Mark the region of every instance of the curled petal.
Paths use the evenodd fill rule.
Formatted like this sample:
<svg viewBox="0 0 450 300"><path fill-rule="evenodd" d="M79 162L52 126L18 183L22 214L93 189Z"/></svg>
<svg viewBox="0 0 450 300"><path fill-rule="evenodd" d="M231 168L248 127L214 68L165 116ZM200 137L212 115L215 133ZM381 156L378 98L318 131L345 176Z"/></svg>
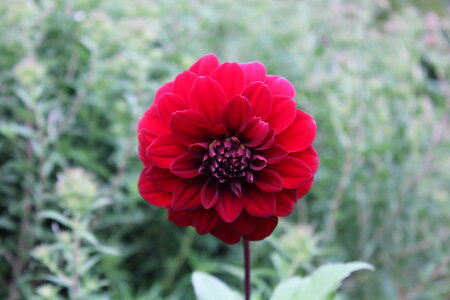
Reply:
<svg viewBox="0 0 450 300"><path fill-rule="evenodd" d="M224 92L220 84L208 76L200 76L194 83L189 93L188 101L189 105L192 109L200 112L214 125L220 122L220 118L222 109L225 104L226 100Z"/></svg>
<svg viewBox="0 0 450 300"><path fill-rule="evenodd" d="M180 180L180 178L179 178L170 172L170 170L157 167L156 165L152 165L148 170L146 174L149 179L153 182L156 187L163 191L168 192L173 192Z"/></svg>
<svg viewBox="0 0 450 300"><path fill-rule="evenodd" d="M283 182L279 174L270 169L266 168L260 171L255 173L254 176L254 182L258 188L259 188L264 191L269 192L277 192L281 190L282 188Z"/></svg>
<svg viewBox="0 0 450 300"><path fill-rule="evenodd" d="M162 94L158 100L159 116L162 123L165 127L169 128L171 114L176 111L182 110L186 110L188 108L185 100L178 95L173 93L166 93Z"/></svg>
<svg viewBox="0 0 450 300"><path fill-rule="evenodd" d="M187 147L179 143L174 136L169 134L170 135L166 135L160 136L153 141L151 145L147 149L147 156L155 165L159 167L168 169L175 158L187 151Z"/></svg>
<svg viewBox="0 0 450 300"><path fill-rule="evenodd" d="M267 165L267 161L264 156L258 155L252 155L250 164L250 168L255 171L258 171L263 169Z"/></svg>
<svg viewBox="0 0 450 300"><path fill-rule="evenodd" d="M265 122L260 119L255 117L248 122L245 128L239 135L241 141L248 147L255 147L261 144L265 139L269 130L269 125Z"/></svg>
<svg viewBox="0 0 450 300"><path fill-rule="evenodd" d="M198 169L199 169L202 163L201 159L195 158L189 153L186 153L179 156L171 163L170 167L170 171L174 174L180 177L185 178L191 178L195 177L199 175Z"/></svg>
<svg viewBox="0 0 450 300"><path fill-rule="evenodd" d="M278 76L271 75L267 75L265 81L265 82L269 87L270 88L273 95L280 95L287 96L291 98L295 98L295 89L293 85L286 79L282 77Z"/></svg>
<svg viewBox="0 0 450 300"><path fill-rule="evenodd" d="M214 54L210 53L210 54L205 55L195 62L188 70L200 76L206 75L210 75L219 65L218 57Z"/></svg>
<svg viewBox="0 0 450 300"><path fill-rule="evenodd" d="M166 83L161 86L156 92L154 98L154 103L157 104L160 96L165 93L173 93L173 88L174 82L172 81L167 83Z"/></svg>
<svg viewBox="0 0 450 300"><path fill-rule="evenodd" d="M209 143L205 142L201 143L197 143L190 145L188 149L190 154L194 157L199 158L203 158L208 149Z"/></svg>
<svg viewBox="0 0 450 300"><path fill-rule="evenodd" d="M239 95L237 95L227 102L224 106L221 119L223 123L227 129L230 135L234 135L242 130L249 120L251 116L252 110L250 103L247 99Z"/></svg>
<svg viewBox="0 0 450 300"><path fill-rule="evenodd" d="M205 117L200 113L194 110L186 110L184 111L179 111L172 114L171 119L170 125L171 131L174 137L180 142L184 144L189 146L189 145L201 142L210 142L212 138L212 129L209 123Z"/></svg>
<svg viewBox="0 0 450 300"><path fill-rule="evenodd" d="M200 193L202 186L202 182L203 178L197 178L191 179L184 179L180 181L174 191L172 199L172 209L176 211L180 211L193 210L200 208L202 206Z"/></svg>
<svg viewBox="0 0 450 300"><path fill-rule="evenodd" d="M197 75L192 72L188 71L183 71L185 72L180 73L175 79L173 87L173 92L177 94L183 99L186 101L188 100L189 93L193 85L197 78Z"/></svg>
<svg viewBox="0 0 450 300"><path fill-rule="evenodd" d="M289 156L280 163L271 165L270 168L278 173L281 177L283 181L283 188L291 189L295 189L300 187L305 184L312 179L313 175L311 170L306 163L296 158Z"/></svg>
<svg viewBox="0 0 450 300"><path fill-rule="evenodd" d="M265 65L257 61L252 61L254 62L242 63L239 64L241 68L243 71L245 79L245 84L247 85L253 82L258 81L264 81L266 76L266 70Z"/></svg>
<svg viewBox="0 0 450 300"><path fill-rule="evenodd" d="M251 104L254 113L257 117L261 117L262 120L266 120L272 110L273 102L271 91L267 85L260 81L256 81L246 86L244 90L242 91L242 95L248 99Z"/></svg>
<svg viewBox="0 0 450 300"><path fill-rule="evenodd" d="M237 94L240 94L244 86L244 74L242 70L237 63L231 62L225 62L217 67L211 75L211 77L217 81L222 86L224 91L227 99L229 99Z"/></svg>
<svg viewBox="0 0 450 300"><path fill-rule="evenodd" d="M223 188L219 195L219 199L215 207L217 212L223 221L229 223L234 221L239 216L243 209L243 204L241 200L233 193L227 188Z"/></svg>
<svg viewBox="0 0 450 300"><path fill-rule="evenodd" d="M156 138L157 136L164 135L170 133L168 129L168 127L164 126L159 117L159 114L157 105L153 105L147 110L140 120L138 124L138 131L140 131L144 129L148 132L148 134Z"/></svg>
<svg viewBox="0 0 450 300"><path fill-rule="evenodd" d="M148 158L146 153L148 146L152 143L155 138L147 129L143 128L138 133L139 146L138 147L138 155L141 160L145 166L149 165L151 162Z"/></svg>
<svg viewBox="0 0 450 300"><path fill-rule="evenodd" d="M291 125L294 120L296 116L296 103L291 98L284 96L274 96L274 102L272 110L266 121L269 123L270 127L276 130L275 134L279 134Z"/></svg>
<svg viewBox="0 0 450 300"><path fill-rule="evenodd" d="M250 215L258 217L266 217L271 216L274 214L276 206L276 202L274 194L275 193L262 191L258 188L251 185L246 185L244 192L241 199L244 204L245 209Z"/></svg>
<svg viewBox="0 0 450 300"><path fill-rule="evenodd" d="M273 144L271 147L264 150L259 151L260 155L261 155L265 158L266 158L268 164L272 164L281 162L283 160L287 157L288 153L283 147L277 144Z"/></svg>
<svg viewBox="0 0 450 300"><path fill-rule="evenodd" d="M293 189L289 190L290 189L283 189L283 190L277 193L275 193L276 201L276 208L275 215L279 217L285 217L289 215L293 212L298 198L297 195L297 190Z"/></svg>
<svg viewBox="0 0 450 300"><path fill-rule="evenodd" d="M204 234L208 233L213 230L220 221L220 219L217 215L215 211L199 210L191 213L191 217L192 223L198 233L203 235Z"/></svg>
<svg viewBox="0 0 450 300"><path fill-rule="evenodd" d="M272 216L267 218L261 219L260 220L257 224L253 232L249 235L245 237L247 240L252 241L258 241L263 239L270 235L276 227L278 223L278 219L276 216Z"/></svg>
<svg viewBox="0 0 450 300"><path fill-rule="evenodd" d="M151 204L156 206L169 207L171 203L172 198L171 197L171 193L162 191L156 187L156 185L150 180L146 174L148 169L147 167L141 172L138 184L138 189L140 194L145 200Z"/></svg>
<svg viewBox="0 0 450 300"><path fill-rule="evenodd" d="M297 158L305 162L311 169L313 174L316 173L317 170L319 166L319 158L317 153L313 146L312 145L302 151L290 153L290 156Z"/></svg>
<svg viewBox="0 0 450 300"><path fill-rule="evenodd" d="M261 150L268 149L272 145L274 141L274 137L275 131L274 129L270 129L267 134L263 141L254 149L257 150Z"/></svg>
<svg viewBox="0 0 450 300"><path fill-rule="evenodd" d="M205 209L209 209L215 206L219 198L219 193L217 183L213 180L208 180L203 186L201 192L201 199L203 206Z"/></svg>
<svg viewBox="0 0 450 300"><path fill-rule="evenodd" d="M276 135L275 142L281 145L289 152L297 152L302 150L310 146L315 138L316 132L316 124L313 118L309 115L302 111L298 110L296 112L296 117L294 121L285 131L280 134Z"/></svg>

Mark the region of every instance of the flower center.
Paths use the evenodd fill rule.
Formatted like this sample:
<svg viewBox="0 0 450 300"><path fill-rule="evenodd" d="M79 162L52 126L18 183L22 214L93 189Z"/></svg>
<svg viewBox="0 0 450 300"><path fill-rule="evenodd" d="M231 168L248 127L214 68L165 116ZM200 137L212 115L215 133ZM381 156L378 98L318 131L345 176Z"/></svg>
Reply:
<svg viewBox="0 0 450 300"><path fill-rule="evenodd" d="M244 178L249 182L253 182L253 174L250 168L251 160L251 150L242 144L237 137L231 137L221 141L216 140L212 142L203 158L203 163L199 170L199 173L208 174L216 178L221 183L225 183L225 182L240 178Z"/></svg>

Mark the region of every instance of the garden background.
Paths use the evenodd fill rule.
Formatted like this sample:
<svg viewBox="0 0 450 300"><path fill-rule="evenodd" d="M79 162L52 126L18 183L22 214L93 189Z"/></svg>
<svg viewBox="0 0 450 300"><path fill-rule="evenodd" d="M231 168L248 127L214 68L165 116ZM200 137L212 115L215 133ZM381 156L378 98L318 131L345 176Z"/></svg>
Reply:
<svg viewBox="0 0 450 300"><path fill-rule="evenodd" d="M167 220L165 210L151 206L139 196L136 185L141 166L137 156L136 126L140 116L152 102L155 90L207 52L215 52L222 61L262 61L271 73L287 77L296 86L298 107L315 117L319 129L315 143L321 162L313 190L301 200L293 215L283 220L270 238L252 244L254 298L266 300L278 281L289 276L307 274L325 262L367 261L375 266L375 272L360 272L347 281L336 297L340 299L380 300L425 300L450 299L450 9L447 1L329 0L276 1L124 0L0 0L0 299L118 299L185 300L194 299L190 276L194 270L212 273L237 289L241 289L243 260L241 245L229 246L210 236L199 236L190 228L179 228Z"/></svg>

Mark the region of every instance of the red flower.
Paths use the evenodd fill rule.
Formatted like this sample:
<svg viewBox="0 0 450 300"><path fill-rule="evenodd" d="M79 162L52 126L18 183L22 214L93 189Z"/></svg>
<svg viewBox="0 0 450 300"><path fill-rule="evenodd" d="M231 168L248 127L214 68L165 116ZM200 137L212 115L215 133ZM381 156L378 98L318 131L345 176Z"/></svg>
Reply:
<svg viewBox="0 0 450 300"><path fill-rule="evenodd" d="M277 225L278 218L291 214L297 200L308 192L312 185L314 176L319 164L317 153L312 145L316 132L316 124L311 116L296 108L294 87L289 81L281 77L266 74L265 66L258 62L241 63L227 62L220 64L215 54L208 54L192 65L189 70L181 73L172 81L163 85L156 93L154 103L145 113L138 126L139 146L139 156L145 166L141 174L138 186L141 196L150 203L167 209L169 220L180 226L194 226L199 234L210 233L225 242L231 244L237 243L241 237L250 240L260 240L269 236Z"/></svg>

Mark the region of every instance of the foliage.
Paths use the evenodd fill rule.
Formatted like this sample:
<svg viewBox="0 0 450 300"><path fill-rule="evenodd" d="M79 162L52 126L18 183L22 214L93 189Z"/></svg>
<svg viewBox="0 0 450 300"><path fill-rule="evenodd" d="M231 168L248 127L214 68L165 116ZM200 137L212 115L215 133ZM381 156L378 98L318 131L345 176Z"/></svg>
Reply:
<svg viewBox="0 0 450 300"><path fill-rule="evenodd" d="M189 276L193 270L216 274L237 289L243 278L241 248L224 245L212 238L197 236L191 229L177 228L167 220L163 210L149 206L138 195L136 185L140 166L137 157L136 123L151 102L156 89L205 53L214 52L224 61L261 60L272 72L286 77L296 85L298 106L313 114L318 124L318 135L315 145L322 160L314 188L301 202L295 214L283 221L273 235L264 242L252 243L254 297L268 300L276 283L293 276L309 274L320 265L334 261L366 260L376 267L376 272L362 272L346 281L338 296L342 299L450 299L449 273L450 225L450 159L449 113L450 109L450 21L448 6L431 1L440 10L435 13L406 1L370 0L241 1L159 0L77 0L0 0L0 299L163 299L168 300L195 299Z"/></svg>

